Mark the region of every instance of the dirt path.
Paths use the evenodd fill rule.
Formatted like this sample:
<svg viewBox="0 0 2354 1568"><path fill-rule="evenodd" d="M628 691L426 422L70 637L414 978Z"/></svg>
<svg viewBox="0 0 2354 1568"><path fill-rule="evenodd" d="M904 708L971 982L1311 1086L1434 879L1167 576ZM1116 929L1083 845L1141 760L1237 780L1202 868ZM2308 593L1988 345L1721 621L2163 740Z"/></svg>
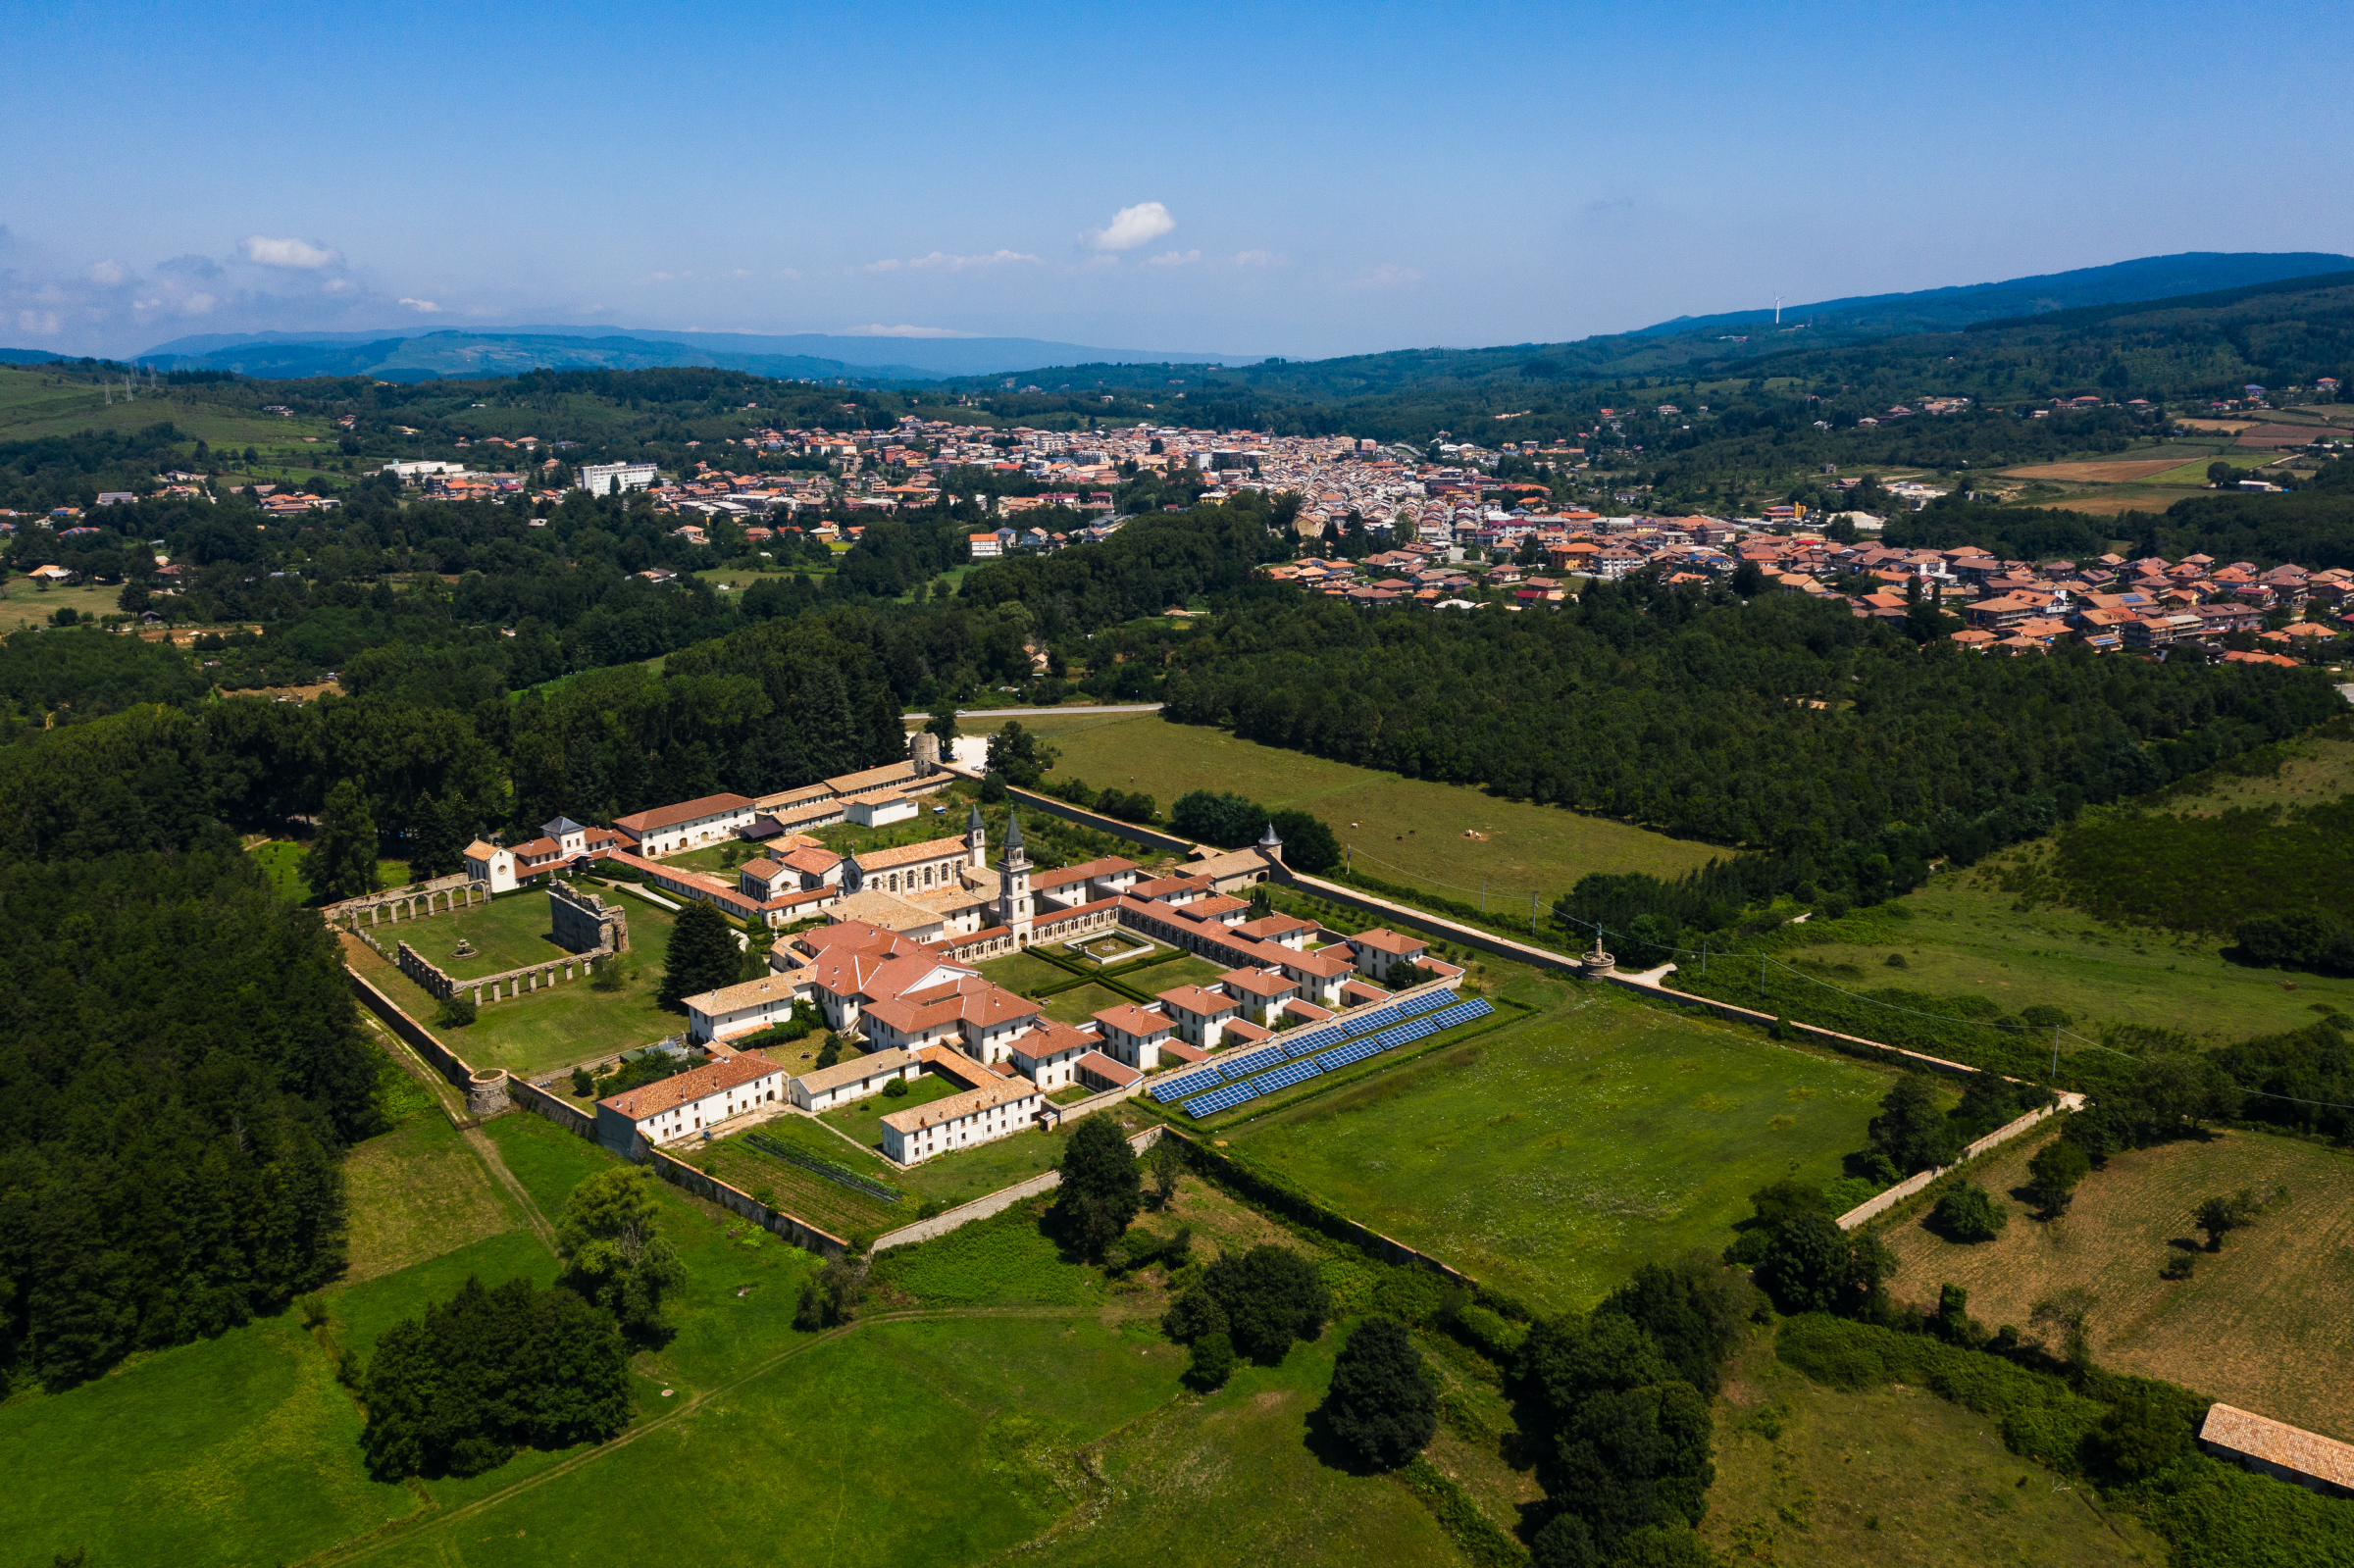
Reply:
<svg viewBox="0 0 2354 1568"><path fill-rule="evenodd" d="M462 1130L462 1137L486 1166L492 1177L510 1193L522 1210L526 1222L551 1253L558 1252L556 1235L550 1222L520 1182L505 1165L497 1145L478 1126Z"/></svg>

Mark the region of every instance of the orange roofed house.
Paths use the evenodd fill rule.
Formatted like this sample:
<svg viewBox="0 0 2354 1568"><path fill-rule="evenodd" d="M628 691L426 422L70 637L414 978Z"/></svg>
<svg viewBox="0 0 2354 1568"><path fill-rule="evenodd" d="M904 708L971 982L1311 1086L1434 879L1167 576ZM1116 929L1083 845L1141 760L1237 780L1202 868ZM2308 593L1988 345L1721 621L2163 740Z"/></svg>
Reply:
<svg viewBox="0 0 2354 1568"><path fill-rule="evenodd" d="M655 858L731 838L738 829L752 825L755 801L738 794L722 793L615 818L614 827L634 844L636 853Z"/></svg>
<svg viewBox="0 0 2354 1568"><path fill-rule="evenodd" d="M634 1159L652 1145L691 1138L727 1120L780 1099L785 1091L785 1069L758 1051L746 1051L600 1100L596 1107L596 1137L601 1144Z"/></svg>

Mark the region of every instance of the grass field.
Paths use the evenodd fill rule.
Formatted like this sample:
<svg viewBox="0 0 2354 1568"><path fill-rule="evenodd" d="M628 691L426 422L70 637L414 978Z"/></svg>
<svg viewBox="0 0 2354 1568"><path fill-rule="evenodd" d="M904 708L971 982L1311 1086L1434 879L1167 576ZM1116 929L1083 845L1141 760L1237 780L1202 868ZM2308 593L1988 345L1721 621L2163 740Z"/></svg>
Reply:
<svg viewBox="0 0 2354 1568"><path fill-rule="evenodd" d="M2273 462L2277 454L2270 452L2242 451L2226 449L2185 463L2150 477L2153 483L2203 488L2208 485L2207 471L2214 462L2223 461L2240 470L2253 471Z"/></svg>
<svg viewBox="0 0 2354 1568"><path fill-rule="evenodd" d="M869 1324L746 1375L637 1435L498 1497L486 1510L426 1525L346 1560L484 1568L504 1564L607 1564L619 1558L733 1562L770 1554L783 1561L910 1568L983 1562L1040 1534L1072 1504L1083 1482L1069 1455L1172 1397L1183 1356L1149 1325L1108 1324L1084 1315L1007 1317Z"/></svg>
<svg viewBox="0 0 2354 1568"><path fill-rule="evenodd" d="M1129 999L1100 985L1091 983L1044 999L1041 1005L1045 1016L1052 1020L1075 1024L1086 1021L1099 1011L1127 1004Z"/></svg>
<svg viewBox="0 0 2354 1568"><path fill-rule="evenodd" d="M1385 879L1450 885L1477 898L1484 878L1497 899L1559 894L1587 873L1639 871L1672 877L1726 852L1600 818L1492 796L1471 787L1406 779L1242 740L1222 732L1147 716L1076 730L1056 736L1056 776L1151 794L1164 812L1179 795L1197 788L1241 793L1267 807L1304 809L1323 819L1343 841L1384 864L1367 868ZM1465 838L1465 831L1482 832L1484 839Z"/></svg>
<svg viewBox="0 0 2354 1568"><path fill-rule="evenodd" d="M0 590L0 635L22 628L47 626L58 610L72 607L78 617L94 619L118 613L121 586L87 583L59 586L42 586L26 577L11 577Z"/></svg>
<svg viewBox="0 0 2354 1568"><path fill-rule="evenodd" d="M534 890L404 926L401 936L422 954L454 978L473 979L573 955L553 940L548 899L544 893ZM453 950L462 939L476 950L470 956L455 956ZM376 934L384 940L385 928L379 927Z"/></svg>
<svg viewBox="0 0 2354 1568"><path fill-rule="evenodd" d="M2215 941L2185 940L2174 933L2109 925L2070 909L2050 906L2021 910L2016 897L1992 885L2010 857L2001 855L1973 870L1934 877L1927 886L1895 902L1913 918L1901 920L1867 910L1793 937L1780 955L1832 984L1860 992L1891 986L1945 995L1968 991L1994 998L2008 1014L2040 1002L2069 1012L2075 1033L2094 1038L2105 1024L2141 1024L2179 1029L2217 1043L2301 1027L2313 1021L2312 1003L2328 999L2354 1011L2354 982L2299 975L2296 991L2283 990L2278 973L2226 963ZM1886 964L1891 952L1905 957L1902 972Z"/></svg>
<svg viewBox="0 0 2354 1568"><path fill-rule="evenodd" d="M92 430L129 433L169 420L180 430L179 450L190 453L197 438L221 448L253 446L264 455L264 468L281 458L306 466L309 458L324 462L334 450L332 439L338 433L324 420L288 419L198 400L185 388L139 389L135 400L127 402L119 385L110 404L102 386L79 380L43 386L46 378L38 367L0 367L0 440L21 441ZM303 441L305 435L319 438L315 444Z"/></svg>
<svg viewBox="0 0 2354 1568"><path fill-rule="evenodd" d="M2022 501L2018 504L2030 508L2068 509L2090 516L2118 517L2131 511L2149 515L2162 514L2176 501L2204 492L2204 463L2196 466L2199 474L2198 486L2120 485L2097 492L2083 492ZM2112 538L2111 550L2131 549L2131 541Z"/></svg>
<svg viewBox="0 0 2354 1568"><path fill-rule="evenodd" d="M2163 792L2156 804L2168 814L2185 816L2213 815L2243 808L2309 805L2354 795L2354 741L2327 735L2310 735L2281 743L2282 761L2277 773L2242 775L2213 772L2186 783L2187 786Z"/></svg>
<svg viewBox="0 0 2354 1568"><path fill-rule="evenodd" d="M2044 1139L2024 1139L1988 1162L1978 1178L2013 1216L1998 1239L1969 1247L1945 1242L1915 1223L1899 1225L1888 1238L1903 1265L1895 1289L1901 1296L1934 1302L1938 1285L1951 1282L1969 1289L1973 1317L2026 1329L2033 1302L2071 1286L2094 1291L2095 1358L2110 1368L2171 1380L2208 1395L2345 1440L2354 1440L2354 1418L2343 1392L2354 1368L2354 1322L2344 1307L2354 1284L2354 1158L2314 1144L2262 1134L2226 1131L2206 1141L2186 1141L2122 1154L2086 1179L2067 1216L2039 1225L2010 1192L2025 1182L2025 1162ZM2159 1265L2184 1241L2199 1242L2191 1214L2202 1198L2252 1187L2261 1196L2283 1184L2290 1201L2228 1238L2221 1254L2199 1253L2190 1280L2163 1281Z"/></svg>
<svg viewBox="0 0 2354 1568"><path fill-rule="evenodd" d="M987 960L975 966L985 979L1017 994L1034 997L1041 988L1069 983L1074 978L1071 973L1026 950L1020 950L1000 958Z"/></svg>
<svg viewBox="0 0 2354 1568"><path fill-rule="evenodd" d="M0 1461L10 1478L7 1536L11 1560L31 1563L85 1549L92 1563L243 1564L293 1560L417 1511L421 1500L403 1487L371 1482L357 1460L362 1418L322 1348L289 1313L146 1357L105 1379L57 1394L21 1397L0 1408Z"/></svg>
<svg viewBox="0 0 2354 1568"><path fill-rule="evenodd" d="M1753 1190L1787 1173L1819 1183L1838 1178L1840 1155L1858 1147L1892 1075L1870 1066L1776 1045L1719 1024L1644 1006L1600 988L1534 980L1515 983L1510 993L1544 1007L1537 1016L1356 1086L1220 1133L1234 1147L1346 1213L1539 1307L1589 1306L1646 1259L1726 1242Z"/></svg>
<svg viewBox="0 0 2354 1568"><path fill-rule="evenodd" d="M1824 1568L1978 1568L1992 1564L2156 1564L2168 1560L2165 1544L2132 1518L2096 1510L2086 1490L2005 1450L1996 1422L1918 1389L1883 1386L1860 1392L1825 1389L1773 1359L1768 1337L1761 1336L1740 1353L1714 1410L1716 1477L1701 1531L1704 1541L1732 1559Z"/></svg>
<svg viewBox="0 0 2354 1568"><path fill-rule="evenodd" d="M346 1189L351 1217L347 1282L356 1283L389 1274L470 1242L514 1229L521 1222L510 1201L447 1120L436 1113L416 1117L400 1128L356 1145L346 1161Z"/></svg>
<svg viewBox="0 0 2354 1568"><path fill-rule="evenodd" d="M1061 1568L1091 1568L1148 1561L1175 1568L1218 1568L1245 1563L1382 1565L1386 1568L1453 1568L1463 1560L1421 1503L1407 1489L1384 1477L1356 1475L1325 1465L1308 1445L1307 1417L1323 1397L1345 1329L1336 1327L1316 1342L1296 1346L1279 1368L1247 1367L1214 1395L1175 1399L1101 1447L1096 1463L1107 1495L1100 1515L1081 1514L1025 1552L1022 1560Z"/></svg>
<svg viewBox="0 0 2354 1568"><path fill-rule="evenodd" d="M467 1062L530 1074L648 1044L684 1030L686 1018L656 1005L672 913L642 899L624 897L633 940L622 989L602 993L581 979L482 1006L474 1025L436 1033ZM456 973L447 955L461 935L481 945L488 940L529 947L515 931L533 926L546 930L545 897L534 894L420 921L376 929L388 948L403 939ZM438 1003L364 943L344 941L346 961L418 1021L433 1029ZM539 942L549 958L563 954L551 941ZM503 966L486 962L481 974Z"/></svg>
<svg viewBox="0 0 2354 1568"><path fill-rule="evenodd" d="M908 1092L899 1098L880 1093L871 1094L822 1113L820 1119L863 1146L876 1147L881 1143L883 1117L903 1110L917 1108L963 1091L961 1085L944 1075L926 1071L907 1084Z"/></svg>

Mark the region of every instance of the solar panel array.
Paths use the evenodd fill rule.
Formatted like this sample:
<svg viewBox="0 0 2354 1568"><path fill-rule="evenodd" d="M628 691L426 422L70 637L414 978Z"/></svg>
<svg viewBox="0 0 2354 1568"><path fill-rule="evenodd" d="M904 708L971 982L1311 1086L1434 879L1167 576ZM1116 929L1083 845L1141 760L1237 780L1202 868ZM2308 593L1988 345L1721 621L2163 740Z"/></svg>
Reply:
<svg viewBox="0 0 2354 1568"><path fill-rule="evenodd" d="M1159 1103L1186 1102L1220 1086L1237 1085L1285 1063L1322 1052L1353 1037L1363 1037L1449 1003L1452 993L1436 989L1345 1021L1285 1035L1267 1043L1218 1059L1157 1084L1147 1091Z"/></svg>
<svg viewBox="0 0 2354 1568"><path fill-rule="evenodd" d="M1493 1005L1483 997L1447 1004L1447 993L1437 992L1408 1004L1380 1011L1392 1015L1387 1028L1347 1039L1347 1029L1319 1029L1286 1044L1281 1053L1292 1058L1264 1072L1277 1053L1275 1046L1262 1047L1213 1069L1195 1072L1151 1091L1163 1103L1181 1099L1187 1115L1200 1119L1295 1086L1320 1074L1333 1072L1493 1013Z"/></svg>

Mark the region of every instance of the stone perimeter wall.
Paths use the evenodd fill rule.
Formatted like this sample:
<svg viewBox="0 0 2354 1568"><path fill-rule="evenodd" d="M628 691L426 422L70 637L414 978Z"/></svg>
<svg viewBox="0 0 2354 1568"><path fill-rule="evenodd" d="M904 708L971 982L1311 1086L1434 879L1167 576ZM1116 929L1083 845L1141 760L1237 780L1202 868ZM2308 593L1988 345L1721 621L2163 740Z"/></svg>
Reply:
<svg viewBox="0 0 2354 1568"><path fill-rule="evenodd" d="M320 915L331 927L339 926L358 935L384 921L417 920L471 907L478 901L487 904L492 896L488 882L468 879L464 874L453 874L421 884L376 892L323 907Z"/></svg>
<svg viewBox="0 0 2354 1568"><path fill-rule="evenodd" d="M438 1001L463 991L471 991L475 1004L518 997L559 983L585 977L595 960L630 949L626 911L590 892L576 889L552 878L547 886L554 936L576 955L526 966L489 976L461 980L450 976L404 941L399 942L393 959L404 975Z"/></svg>

